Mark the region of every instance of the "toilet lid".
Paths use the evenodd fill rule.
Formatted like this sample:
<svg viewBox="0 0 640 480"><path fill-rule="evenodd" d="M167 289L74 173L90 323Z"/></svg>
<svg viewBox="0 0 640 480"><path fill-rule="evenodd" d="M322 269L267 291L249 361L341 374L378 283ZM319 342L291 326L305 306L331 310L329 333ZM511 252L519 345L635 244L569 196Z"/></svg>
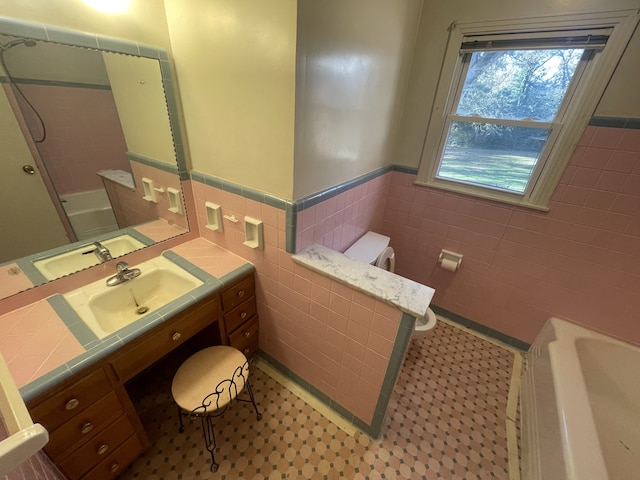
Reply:
<svg viewBox="0 0 640 480"><path fill-rule="evenodd" d="M373 232L368 232L358 240L348 249L343 253L349 258L362 261L373 265L385 248L389 245L390 239L389 237Z"/></svg>
<svg viewBox="0 0 640 480"><path fill-rule="evenodd" d="M394 272L395 266L395 258L394 251L392 247L386 247L377 259L374 265L390 272Z"/></svg>

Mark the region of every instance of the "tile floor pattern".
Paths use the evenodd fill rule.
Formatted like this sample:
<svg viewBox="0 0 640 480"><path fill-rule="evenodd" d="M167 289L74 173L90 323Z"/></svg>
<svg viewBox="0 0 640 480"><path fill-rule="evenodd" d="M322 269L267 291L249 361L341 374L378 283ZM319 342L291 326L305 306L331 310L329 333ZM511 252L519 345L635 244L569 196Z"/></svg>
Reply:
<svg viewBox="0 0 640 480"><path fill-rule="evenodd" d="M349 435L258 368L252 368L252 385L264 418L258 422L250 405L236 402L217 423L218 450L215 458L220 465L218 472L210 473L210 457L203 445L199 422L187 423L184 434L178 434L176 412L169 391L171 377L175 369L161 365L130 390L153 444L146 454L121 475L121 479L188 479L200 477L226 479L294 478L474 479L509 479L506 432L506 407L514 353L450 324L439 322L435 332L424 340L412 342L389 408L389 424L381 441L375 441L360 432Z"/></svg>

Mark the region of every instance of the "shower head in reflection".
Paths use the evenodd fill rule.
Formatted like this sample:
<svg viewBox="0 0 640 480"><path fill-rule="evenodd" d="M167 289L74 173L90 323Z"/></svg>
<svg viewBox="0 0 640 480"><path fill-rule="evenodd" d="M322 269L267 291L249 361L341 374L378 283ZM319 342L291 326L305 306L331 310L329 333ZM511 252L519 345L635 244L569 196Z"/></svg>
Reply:
<svg viewBox="0 0 640 480"><path fill-rule="evenodd" d="M7 67L5 60L4 55L8 50L16 46L21 45L28 47L36 47L36 41L32 39L23 39L19 38L0 45L0 65L10 83L15 89L30 108L37 118L41 127L42 131L39 138L33 137L34 143L42 143L46 138L47 133L46 130L46 126L40 114L26 96L20 87L15 81L10 71Z"/></svg>
<svg viewBox="0 0 640 480"><path fill-rule="evenodd" d="M32 39L16 39L11 41L10 41L5 44L4 45L0 44L0 51L4 52L5 51L15 46L22 44L27 47L32 47L36 46L36 41Z"/></svg>

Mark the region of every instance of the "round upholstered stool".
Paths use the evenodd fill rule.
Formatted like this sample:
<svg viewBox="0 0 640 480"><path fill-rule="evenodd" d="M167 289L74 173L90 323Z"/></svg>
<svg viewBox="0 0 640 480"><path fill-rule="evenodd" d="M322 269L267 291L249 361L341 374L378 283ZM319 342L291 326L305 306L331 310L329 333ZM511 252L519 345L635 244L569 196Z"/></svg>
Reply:
<svg viewBox="0 0 640 480"><path fill-rule="evenodd" d="M212 462L211 469L214 473L218 467L214 457L216 443L212 418L222 415L233 400L248 402L252 403L258 420L262 418L256 404L249 380L249 364L245 356L237 349L227 346L217 346L204 349L189 357L179 368L173 378L171 390L174 400L178 406L178 413L180 432L184 430L182 416L201 419L206 448L210 452ZM246 388L249 398L245 399L237 397Z"/></svg>

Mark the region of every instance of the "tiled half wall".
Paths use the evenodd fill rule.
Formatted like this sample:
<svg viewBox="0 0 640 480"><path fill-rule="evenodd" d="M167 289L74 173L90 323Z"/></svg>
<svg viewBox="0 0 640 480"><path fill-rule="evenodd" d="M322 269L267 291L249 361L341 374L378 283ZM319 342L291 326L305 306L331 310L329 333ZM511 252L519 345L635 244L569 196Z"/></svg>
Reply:
<svg viewBox="0 0 640 480"><path fill-rule="evenodd" d="M295 230L286 222L293 217L298 231L294 237L298 243L324 242L332 248L345 248L378 221L377 228L382 220L381 209L372 204L374 198L384 199L387 178L375 177L345 192L330 196L325 201L314 204L299 215L292 216L292 206L284 202L276 206L249 198L240 191L234 193L223 187L208 185L200 181L192 181L198 221L201 236L249 260L256 266L258 305L260 317L260 348L270 360L330 406L373 436L380 434L387 403L407 346L413 319L392 307L294 263L287 249L292 239L287 240L287 231ZM264 230L264 249L254 249L244 246L244 215L262 220ZM222 207L224 232L207 229L205 202L213 202ZM211 183L215 179L194 174L196 179Z"/></svg>
<svg viewBox="0 0 640 480"><path fill-rule="evenodd" d="M396 251L396 273L434 288L436 292L433 303L450 312L527 343L531 343L548 317L557 316L636 344L640 344L640 327L636 321L640 303L640 230L640 120L594 117L585 131L553 196L547 212L518 207L415 185L416 169L397 166L387 167L349 183L293 203L267 197L267 203L275 206L262 219L275 218L265 222L267 273L275 279L279 272L273 265L281 258L312 243L317 243L342 251L369 229L389 236ZM243 232L240 225L225 223L228 233L221 235L206 231L203 205L205 182L216 186L226 207L237 212L244 207L248 215L260 218L264 204L256 191L249 194L235 185L235 194L219 180L194 176L198 200L198 216L202 235L254 261L254 257L263 255L242 246ZM442 248L462 253L465 257L461 268L456 274L442 270L436 260Z"/></svg>

